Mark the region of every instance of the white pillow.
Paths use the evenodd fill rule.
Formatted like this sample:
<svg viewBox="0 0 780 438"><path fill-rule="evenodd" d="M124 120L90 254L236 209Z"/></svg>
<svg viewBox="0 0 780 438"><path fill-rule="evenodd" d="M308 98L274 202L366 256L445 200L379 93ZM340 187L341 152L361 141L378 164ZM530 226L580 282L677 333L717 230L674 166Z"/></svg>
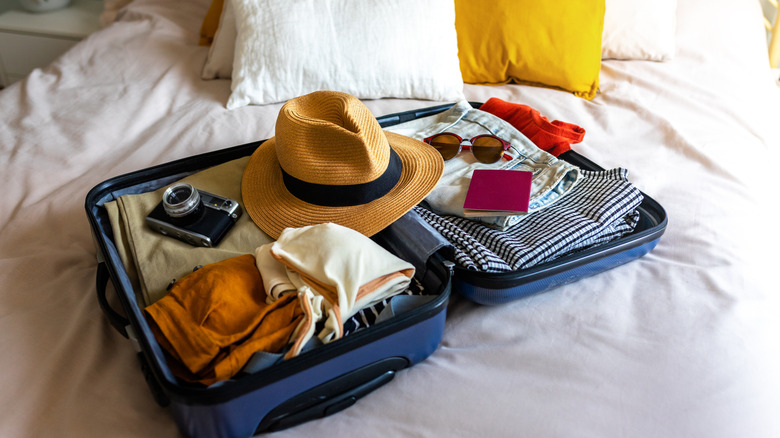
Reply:
<svg viewBox="0 0 780 438"><path fill-rule="evenodd" d="M677 0L605 0L606 7L602 40L602 59L643 60L664 61L674 57L676 26Z"/></svg>
<svg viewBox="0 0 780 438"><path fill-rule="evenodd" d="M235 42L237 34L235 16L231 1L224 1L219 24L208 53L201 75L202 79L215 79L220 78L227 79L231 78L234 58Z"/></svg>
<svg viewBox="0 0 780 438"><path fill-rule="evenodd" d="M463 85L457 53L454 4L453 0L227 0L233 7L237 30L230 97L227 104L228 110L251 104L265 104L279 102L318 90L342 91L363 99L390 97L450 101L463 99Z"/></svg>

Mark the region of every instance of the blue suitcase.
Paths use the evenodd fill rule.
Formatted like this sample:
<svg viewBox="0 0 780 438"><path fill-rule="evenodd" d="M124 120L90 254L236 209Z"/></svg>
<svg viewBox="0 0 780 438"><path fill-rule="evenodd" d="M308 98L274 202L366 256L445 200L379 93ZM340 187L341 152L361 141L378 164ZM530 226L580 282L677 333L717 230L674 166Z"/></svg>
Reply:
<svg viewBox="0 0 780 438"><path fill-rule="evenodd" d="M185 435L196 437L246 437L260 431L282 429L306 420L331 414L349 406L362 396L391 380L397 371L422 361L438 347L443 334L444 320L450 293L450 269L437 255L421 261L418 253L399 256L415 263L418 278L426 290L434 292L431 300L410 311L294 357L259 373L205 387L178 381L171 372L162 349L153 336L114 243L111 226L103 204L124 195L152 191L205 168L251 154L261 141L172 162L110 179L93 188L86 197L86 209L97 247L98 266L96 283L99 303L111 324L122 334L130 339L137 351L143 373L158 403L169 408ZM118 312L109 303L106 286L110 280L123 310ZM378 234L375 240L382 245L390 236L389 229Z"/></svg>
<svg viewBox="0 0 780 438"><path fill-rule="evenodd" d="M113 178L94 187L86 196L85 207L94 237L98 261L96 285L99 304L111 325L129 339L136 350L142 371L157 402L168 407L183 433L192 437L247 437L259 432L277 430L335 413L355 403L358 399L393 379L396 372L420 362L434 352L442 340L447 307L452 286L462 296L481 304L499 304L542 292L633 260L652 250L664 232L667 218L662 207L646 195L640 209L641 218L635 232L611 243L572 254L528 269L498 274L479 273L460 268L440 255L444 240L432 231L430 240L412 239L405 235L409 227L389 227L376 235L375 241L416 266L418 278L427 290L435 291L433 299L414 309L333 342L303 353L261 372L207 387L179 381L172 373L160 346L154 338L115 245L109 220L103 204L124 195L152 191L211 166L249 155L263 142L259 141L186 158ZM377 118L383 127L447 110L449 104ZM568 152L561 157L585 169L598 170L598 166L576 153ZM107 296L109 281L117 296L122 310L114 309Z"/></svg>

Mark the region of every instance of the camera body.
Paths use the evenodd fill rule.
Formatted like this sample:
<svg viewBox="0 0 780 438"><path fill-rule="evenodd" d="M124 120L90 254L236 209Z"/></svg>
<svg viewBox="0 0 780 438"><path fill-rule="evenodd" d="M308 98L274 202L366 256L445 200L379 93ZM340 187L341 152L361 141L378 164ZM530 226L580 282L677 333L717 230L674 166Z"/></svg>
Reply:
<svg viewBox="0 0 780 438"><path fill-rule="evenodd" d="M163 199L146 218L147 225L152 229L160 233L199 247L214 247L218 244L242 214L242 209L237 201L199 190L186 183L176 183L167 188L163 194Z"/></svg>

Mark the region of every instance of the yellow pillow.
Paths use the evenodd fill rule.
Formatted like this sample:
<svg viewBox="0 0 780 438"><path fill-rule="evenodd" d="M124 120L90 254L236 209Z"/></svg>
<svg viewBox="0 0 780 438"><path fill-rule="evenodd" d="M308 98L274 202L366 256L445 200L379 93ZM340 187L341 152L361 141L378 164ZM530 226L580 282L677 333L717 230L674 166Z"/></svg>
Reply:
<svg viewBox="0 0 780 438"><path fill-rule="evenodd" d="M224 3L224 0L213 0L205 16L201 27L199 45L203 46L207 46L211 45L219 25L221 15Z"/></svg>
<svg viewBox="0 0 780 438"><path fill-rule="evenodd" d="M464 82L479 84L500 84L513 82L552 87L568 90L581 97L592 100L598 89L598 81L601 64L601 42L606 0L455 0L456 20L460 66Z"/></svg>

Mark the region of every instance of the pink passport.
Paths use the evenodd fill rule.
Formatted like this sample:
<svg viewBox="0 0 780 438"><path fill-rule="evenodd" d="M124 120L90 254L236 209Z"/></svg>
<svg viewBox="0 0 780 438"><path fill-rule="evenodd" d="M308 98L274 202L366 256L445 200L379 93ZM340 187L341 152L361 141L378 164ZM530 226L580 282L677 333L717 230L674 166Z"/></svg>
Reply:
<svg viewBox="0 0 780 438"><path fill-rule="evenodd" d="M527 171L495 169L476 169L473 173L467 192L464 204L464 216L489 216L518 214L527 212L529 206L532 178L532 173Z"/></svg>

